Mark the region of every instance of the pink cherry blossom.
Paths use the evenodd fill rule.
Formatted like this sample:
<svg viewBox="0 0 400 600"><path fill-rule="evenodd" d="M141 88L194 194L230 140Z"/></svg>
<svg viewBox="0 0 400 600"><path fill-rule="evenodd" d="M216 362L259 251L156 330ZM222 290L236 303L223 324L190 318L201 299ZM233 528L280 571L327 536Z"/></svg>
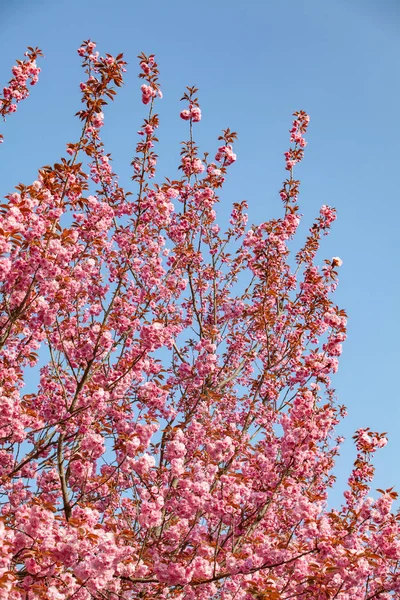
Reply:
<svg viewBox="0 0 400 600"><path fill-rule="evenodd" d="M189 110L185 109L180 112L180 117L184 120L189 120L191 118L191 114Z"/></svg>
<svg viewBox="0 0 400 600"><path fill-rule="evenodd" d="M332 260L332 266L334 266L338 267L342 266L343 262L339 257L333 257Z"/></svg>

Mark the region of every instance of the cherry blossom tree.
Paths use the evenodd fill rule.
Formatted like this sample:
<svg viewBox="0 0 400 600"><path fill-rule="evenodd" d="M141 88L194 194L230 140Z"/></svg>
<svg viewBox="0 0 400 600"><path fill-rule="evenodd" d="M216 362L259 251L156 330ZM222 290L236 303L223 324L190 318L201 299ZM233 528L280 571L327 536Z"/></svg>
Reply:
<svg viewBox="0 0 400 600"><path fill-rule="evenodd" d="M153 110L161 93L155 56L139 56L142 100L147 109L132 162L132 192L122 189L100 135L104 120L103 108L123 83L124 56L99 55L93 42L87 40L78 51L84 65L80 138L66 145L66 155L56 164L39 169L37 180L8 194L0 216L1 272L0 480L1 488L0 600L176 599L263 600L294 599L383 600L400 597L400 518L392 512L393 490L380 490L378 500L369 498L373 453L386 443L385 435L361 429L355 433L357 456L340 509L327 509L327 496L334 482L333 468L340 443L333 430L346 411L337 404L331 382L346 335L346 315L332 300L341 261L337 256L317 267L316 256L323 235L327 234L336 217L334 208L323 206L298 253L289 252L300 221L295 166L302 160L309 117L304 111L295 112L285 159L287 177L280 192L282 217L247 227L246 202L234 202L226 231L216 223L216 205L229 168L236 160L234 131L224 130L212 155L200 155L193 135L201 116L196 87L187 88L180 117L188 123L188 140L183 142L176 177L155 183L158 116ZM1 115L10 115L38 78L40 50L29 48L25 60L18 62L0 100ZM35 393L27 393L25 382L38 363L38 353L46 359Z"/></svg>

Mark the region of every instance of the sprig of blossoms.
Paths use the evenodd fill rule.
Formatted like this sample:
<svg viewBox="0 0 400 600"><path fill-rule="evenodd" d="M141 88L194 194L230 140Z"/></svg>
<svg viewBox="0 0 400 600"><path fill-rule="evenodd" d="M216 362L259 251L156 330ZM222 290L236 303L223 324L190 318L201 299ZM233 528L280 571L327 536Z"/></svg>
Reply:
<svg viewBox="0 0 400 600"><path fill-rule="evenodd" d="M180 101L187 101L189 104L188 109L185 109L180 112L180 117L184 120L189 120L192 122L201 122L201 110L199 104L198 98L195 96L198 90L196 87L187 87L187 93L186 91Z"/></svg>
<svg viewBox="0 0 400 600"><path fill-rule="evenodd" d="M41 69L37 66L36 59L44 55L39 48L28 47L26 54L25 52L26 59L22 61L17 59L17 65L12 68L13 77L9 82L7 86L3 88L3 96L0 96L0 114L5 119L6 115L16 112L18 103L29 96L29 89L27 85L28 79L32 87L38 82L38 76ZM3 137L0 133L0 144L3 140Z"/></svg>
<svg viewBox="0 0 400 600"><path fill-rule="evenodd" d="M142 101L145 105L150 104L149 113L138 133L144 138L136 144L136 155L131 163L134 171L132 180L140 182L142 190L144 185L145 175L150 179L155 176L157 160L157 155L152 149L158 140L155 133L159 123L158 115L153 113L153 106L154 100L157 96L162 98L162 94L158 80L159 73L158 66L154 55L146 55L142 53L138 56L141 71L139 75L139 79L143 79L147 82L141 86L142 97Z"/></svg>
<svg viewBox="0 0 400 600"><path fill-rule="evenodd" d="M291 171L296 164L301 161L304 155L304 149L306 145L306 142L303 136L306 132L310 119L308 115L303 111L293 113L296 118L293 122L290 132L290 140L295 146L284 153L286 164L286 170Z"/></svg>
<svg viewBox="0 0 400 600"><path fill-rule="evenodd" d="M142 98L143 105L149 104L152 100L158 96L162 99L162 93L158 83L158 77L159 73L158 66L155 60L155 55L150 55L148 56L143 53L139 56L141 72L138 77L143 79L147 82L141 86Z"/></svg>

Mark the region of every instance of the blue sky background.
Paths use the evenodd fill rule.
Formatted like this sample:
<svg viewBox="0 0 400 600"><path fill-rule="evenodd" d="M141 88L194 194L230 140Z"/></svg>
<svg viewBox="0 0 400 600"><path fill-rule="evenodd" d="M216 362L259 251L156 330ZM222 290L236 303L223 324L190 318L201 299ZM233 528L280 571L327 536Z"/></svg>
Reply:
<svg viewBox="0 0 400 600"><path fill-rule="evenodd" d="M311 116L306 157L296 173L302 181L300 203L304 218L303 235L323 203L336 206L339 215L330 237L324 239L321 259L338 255L344 260L335 301L349 313L349 333L335 383L340 403L347 405L349 415L337 430L347 438L337 465L338 485L330 500L337 504L356 452L350 438L359 426L388 432L390 444L376 455L377 476L373 487L400 486L399 452L400 298L399 188L398 183L400 8L399 0L273 1L204 0L200 3L178 0L143 2L124 0L88 2L75 0L0 0L0 82L7 83L11 67L29 45L41 47L45 53L39 85L32 89L32 95L1 128L6 140L0 149L1 196L12 191L17 182L32 183L40 166L54 163L65 152L65 142L77 140L80 128L74 113L80 109L79 83L83 78L76 50L84 38L96 40L100 53L124 53L129 64L124 86L113 105L107 108L103 135L123 185L129 185L131 160L144 110L140 102L137 59L138 52L155 53L159 62L164 99L156 105L161 118L159 177L174 174L178 161L180 140L187 138L187 129L179 117L179 100L186 85L197 85L204 118L194 132L202 150L215 151L220 130L229 126L239 133L237 163L231 168L221 199L221 218L226 216L232 201L248 200L251 223L282 214L278 192L285 176L283 154L288 145L288 131L294 110L305 109Z"/></svg>

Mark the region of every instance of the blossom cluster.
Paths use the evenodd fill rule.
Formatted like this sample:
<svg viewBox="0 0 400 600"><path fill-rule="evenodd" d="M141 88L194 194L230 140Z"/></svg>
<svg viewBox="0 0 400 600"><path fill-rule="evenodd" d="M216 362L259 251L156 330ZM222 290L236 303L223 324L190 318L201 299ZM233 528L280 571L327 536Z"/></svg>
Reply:
<svg viewBox="0 0 400 600"><path fill-rule="evenodd" d="M199 122L201 119L201 111L200 107L193 104L189 104L189 109L185 109L181 111L180 116L183 120L192 120L192 122Z"/></svg>

